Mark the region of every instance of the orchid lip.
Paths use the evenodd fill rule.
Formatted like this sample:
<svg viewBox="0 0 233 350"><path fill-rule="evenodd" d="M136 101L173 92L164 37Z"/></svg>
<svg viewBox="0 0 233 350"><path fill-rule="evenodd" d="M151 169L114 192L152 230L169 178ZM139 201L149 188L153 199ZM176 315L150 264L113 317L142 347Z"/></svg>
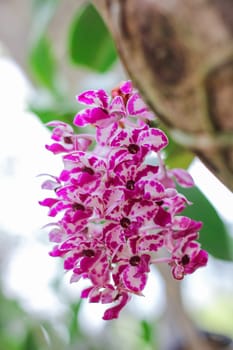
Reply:
<svg viewBox="0 0 233 350"><path fill-rule="evenodd" d="M128 146L128 150L131 154L135 154L138 153L139 149L140 149L138 145L136 144L131 144Z"/></svg>
<svg viewBox="0 0 233 350"><path fill-rule="evenodd" d="M94 170L92 168L88 167L85 167L81 170L84 172L89 174L90 175L94 175Z"/></svg>
<svg viewBox="0 0 233 350"><path fill-rule="evenodd" d="M139 256L135 255L136 256L132 256L129 261L130 265L134 266L138 266L140 262L140 260L141 260Z"/></svg>
<svg viewBox="0 0 233 350"><path fill-rule="evenodd" d="M73 209L76 210L80 210L84 211L85 209L85 207L81 204L77 203L73 203L72 206Z"/></svg>
<svg viewBox="0 0 233 350"><path fill-rule="evenodd" d="M64 138L64 142L67 144L73 144L73 142L72 137L68 136L65 136Z"/></svg>
<svg viewBox="0 0 233 350"><path fill-rule="evenodd" d="M190 259L188 255L186 254L182 257L181 262L182 265L187 265L190 261Z"/></svg>
<svg viewBox="0 0 233 350"><path fill-rule="evenodd" d="M132 180L128 180L126 184L126 188L129 190L134 190L135 186L135 182Z"/></svg>
<svg viewBox="0 0 233 350"><path fill-rule="evenodd" d="M94 250L90 249L84 249L82 252L83 256L90 257L94 257L95 255L95 254Z"/></svg>
<svg viewBox="0 0 233 350"><path fill-rule="evenodd" d="M131 222L129 218L125 217L123 217L120 221L120 225L124 228L128 228L130 226Z"/></svg>

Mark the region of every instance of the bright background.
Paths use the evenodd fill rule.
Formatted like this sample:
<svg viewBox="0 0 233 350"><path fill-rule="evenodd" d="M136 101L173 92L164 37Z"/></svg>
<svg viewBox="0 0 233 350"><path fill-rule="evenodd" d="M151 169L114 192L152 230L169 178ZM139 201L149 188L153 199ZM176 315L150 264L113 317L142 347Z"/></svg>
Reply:
<svg viewBox="0 0 233 350"><path fill-rule="evenodd" d="M51 247L47 237L47 231L40 228L48 222L47 211L38 205L38 200L43 198L44 194L40 188L41 180L37 175L43 173L57 174L61 163L58 157L54 156L45 150L44 144L49 143L49 132L33 114L27 110L27 104L32 88L18 67L8 59L0 58L0 107L1 117L0 140L0 209L0 252L1 260L6 261L3 266L3 291L6 296L19 300L24 309L33 314L56 320L67 311L67 304L54 290L53 284L57 277L62 281L60 288L70 302L75 302L79 299L80 285L69 285L69 276L63 274L61 263L47 255ZM232 275L233 269L232 264L219 261L211 258L208 266L198 271L193 275L188 277L183 284L183 290L187 307L194 316L198 318L200 322L222 332L233 336L233 327L232 323L233 307L232 295L233 289ZM196 159L190 169L197 185L202 189L229 227L233 229L233 195ZM144 318L149 320L156 315L160 315L164 306L163 285L159 275L155 273L151 278L145 292L146 298L135 298L128 308L131 313L137 318ZM80 327L88 334L101 332L106 323L100 319L104 308L100 305L91 305L84 301L79 314ZM68 336L66 331L61 326L61 334L65 340Z"/></svg>

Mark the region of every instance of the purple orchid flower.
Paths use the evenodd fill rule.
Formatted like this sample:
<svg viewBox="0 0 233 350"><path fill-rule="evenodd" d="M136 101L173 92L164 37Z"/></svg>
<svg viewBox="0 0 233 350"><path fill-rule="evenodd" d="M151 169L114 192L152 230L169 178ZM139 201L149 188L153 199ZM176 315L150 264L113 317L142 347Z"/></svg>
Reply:
<svg viewBox="0 0 233 350"><path fill-rule="evenodd" d="M86 298L92 303L110 304L103 316L104 321L118 318L121 311L130 300L132 295L142 295L152 266L159 263L167 263L171 269L171 275L178 280L207 264L208 256L197 241L202 223L182 215L183 210L191 204L186 197L177 191L176 182L184 187L194 186L191 176L184 169L167 169L161 154L168 143L168 138L162 130L149 127L147 122L155 118L129 80L113 89L110 95L102 89L85 91L77 97L78 102L88 107L77 114L74 119L74 124L80 128L90 124L96 128L96 134L76 134L70 125L57 121L47 124L54 128L51 136L53 143L45 147L55 154L62 153L63 167L59 176L49 176L41 187L54 193L38 203L49 208L48 216L56 218L55 222L48 224L50 241L55 244L49 254L53 257L61 257L64 262L64 269L72 274L70 280L73 284L81 279L89 280L90 286L82 291L81 297ZM157 160L157 165L147 165L147 157L153 154Z"/></svg>

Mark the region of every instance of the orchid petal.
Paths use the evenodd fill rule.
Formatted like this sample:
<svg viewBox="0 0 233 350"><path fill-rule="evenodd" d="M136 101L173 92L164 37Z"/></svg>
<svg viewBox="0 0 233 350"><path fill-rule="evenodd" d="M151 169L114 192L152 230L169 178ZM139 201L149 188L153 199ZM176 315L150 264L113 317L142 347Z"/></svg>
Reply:
<svg viewBox="0 0 233 350"><path fill-rule="evenodd" d="M123 82L120 86L120 91L124 94L131 94L133 90L132 82L130 81L127 81Z"/></svg>
<svg viewBox="0 0 233 350"><path fill-rule="evenodd" d="M148 109L148 108L142 99L139 95L138 93L134 93L129 99L127 103L127 112L129 115L136 116L141 115L149 110Z"/></svg>
<svg viewBox="0 0 233 350"><path fill-rule="evenodd" d="M142 273L138 276L136 277L138 270L138 268L133 266L129 266L124 270L122 275L124 284L126 288L133 292L141 292L144 288L146 284L147 279L147 275L146 273Z"/></svg>
<svg viewBox="0 0 233 350"><path fill-rule="evenodd" d="M76 115L73 122L76 126L82 127L87 125L90 124L98 126L99 124L99 126L104 123L107 123L109 119L109 115L106 111L101 108L97 107L95 107L95 108L83 110Z"/></svg>
<svg viewBox="0 0 233 350"><path fill-rule="evenodd" d="M119 314L122 309L127 303L130 299L130 296L126 293L121 293L118 298L118 304L106 310L103 316L103 319L106 320L110 320L118 318Z"/></svg>
<svg viewBox="0 0 233 350"><path fill-rule="evenodd" d="M182 169L179 169L175 168L171 170L170 171L170 172L175 178L178 184L182 186L183 187L193 187L194 185L194 181L192 177L186 170Z"/></svg>
<svg viewBox="0 0 233 350"><path fill-rule="evenodd" d="M111 115L113 114L119 116L119 118L126 116L126 112L124 102L122 97L121 96L117 96L115 97L114 97L109 106L109 111Z"/></svg>
<svg viewBox="0 0 233 350"><path fill-rule="evenodd" d="M151 129L145 130L141 132L138 139L138 143L141 145L145 146L149 146L151 150L157 152L161 150L166 147L168 143L168 139L164 132L158 129L152 128Z"/></svg>
<svg viewBox="0 0 233 350"><path fill-rule="evenodd" d="M107 108L108 104L108 100L109 98L106 92L102 89L98 90L88 90L84 92L77 96L77 101L80 103L88 105L97 106L104 108Z"/></svg>

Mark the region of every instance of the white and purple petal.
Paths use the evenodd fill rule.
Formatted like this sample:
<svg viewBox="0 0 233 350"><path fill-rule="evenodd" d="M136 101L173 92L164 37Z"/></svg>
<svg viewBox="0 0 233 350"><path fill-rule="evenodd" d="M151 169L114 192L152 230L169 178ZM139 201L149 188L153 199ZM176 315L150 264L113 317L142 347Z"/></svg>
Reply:
<svg viewBox="0 0 233 350"><path fill-rule="evenodd" d="M125 292L122 292L118 294L118 297L116 297L117 303L117 304L110 308L105 311L103 317L104 320L110 320L118 318L120 312L124 306L128 303L130 299L130 295L129 294Z"/></svg>
<svg viewBox="0 0 233 350"><path fill-rule="evenodd" d="M168 143L168 139L164 132L162 130L154 128L150 128L146 130L143 130L140 134L138 138L138 144L149 147L151 151L157 152L161 150L166 147Z"/></svg>
<svg viewBox="0 0 233 350"><path fill-rule="evenodd" d="M74 125L81 127L85 126L89 124L97 126L106 125L111 123L109 114L106 111L99 107L94 107L96 108L81 110L74 118L74 122L73 120Z"/></svg>
<svg viewBox="0 0 233 350"><path fill-rule="evenodd" d="M116 116L116 119L119 119L126 116L126 111L123 98L120 96L115 96L112 100L109 106L108 110L110 114Z"/></svg>
<svg viewBox="0 0 233 350"><path fill-rule="evenodd" d="M137 246L138 251L141 252L149 251L150 252L156 252L159 248L163 246L164 240L163 236L158 234L149 234L139 239Z"/></svg>
<svg viewBox="0 0 233 350"><path fill-rule="evenodd" d="M114 122L109 125L105 127L97 127L96 131L96 135L97 141L101 146L108 146L116 133L118 126L116 122Z"/></svg>
<svg viewBox="0 0 233 350"><path fill-rule="evenodd" d="M186 170L177 168L172 168L174 169L169 170L169 172L175 179L177 183L183 187L187 187L187 188L195 186L194 185L194 181L192 177Z"/></svg>
<svg viewBox="0 0 233 350"><path fill-rule="evenodd" d="M131 94L133 91L133 86L131 81L130 80L123 82L120 86L120 88L119 88L122 93L126 95Z"/></svg>
<svg viewBox="0 0 233 350"><path fill-rule="evenodd" d="M88 90L84 92L77 96L77 100L78 102L86 105L97 106L104 108L106 108L108 107L108 103L109 97L107 93L102 89L98 89L100 90Z"/></svg>
<svg viewBox="0 0 233 350"><path fill-rule="evenodd" d="M144 195L144 199L149 200L159 201L163 199L165 195L165 189L163 185L158 181L151 179L153 180L145 180L139 181L139 186L141 186L143 187Z"/></svg>
<svg viewBox="0 0 233 350"><path fill-rule="evenodd" d="M127 146L131 143L130 140L130 135L126 130L122 130L116 134L114 138L111 142L110 146L113 147L118 147Z"/></svg>
<svg viewBox="0 0 233 350"><path fill-rule="evenodd" d="M147 274L145 273L138 274L138 267L129 265L123 272L122 275L123 282L126 288L132 292L137 293L142 291L145 287L147 280Z"/></svg>
<svg viewBox="0 0 233 350"><path fill-rule="evenodd" d="M148 111L148 108L138 93L133 93L128 100L126 108L127 109L127 113L132 116L139 116L143 114Z"/></svg>

